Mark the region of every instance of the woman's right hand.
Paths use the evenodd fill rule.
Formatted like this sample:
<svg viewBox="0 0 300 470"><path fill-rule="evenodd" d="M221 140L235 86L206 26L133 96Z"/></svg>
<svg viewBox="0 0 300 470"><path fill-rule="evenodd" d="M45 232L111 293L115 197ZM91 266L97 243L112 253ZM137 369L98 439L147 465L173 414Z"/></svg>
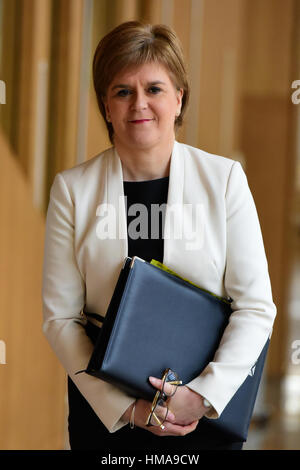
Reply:
<svg viewBox="0 0 300 470"><path fill-rule="evenodd" d="M142 399L138 399L135 404L134 422L135 426L142 428L158 436L183 436L195 430L199 421L199 420L194 421L187 425L182 425L174 424L176 420L175 416L169 411L167 419L164 423L164 429L161 429L160 426L146 426L146 421L151 409L151 403L148 401ZM129 422L131 414L134 404L133 404L125 412L122 417L127 422Z"/></svg>

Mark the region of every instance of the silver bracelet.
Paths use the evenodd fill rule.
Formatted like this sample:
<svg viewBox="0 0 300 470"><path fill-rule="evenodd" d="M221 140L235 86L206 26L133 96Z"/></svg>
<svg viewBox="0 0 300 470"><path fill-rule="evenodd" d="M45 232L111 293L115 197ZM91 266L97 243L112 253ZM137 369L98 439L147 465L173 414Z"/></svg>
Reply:
<svg viewBox="0 0 300 470"><path fill-rule="evenodd" d="M136 402L134 402L134 403L131 414L130 419L130 428L133 429L134 429L134 418L135 410Z"/></svg>

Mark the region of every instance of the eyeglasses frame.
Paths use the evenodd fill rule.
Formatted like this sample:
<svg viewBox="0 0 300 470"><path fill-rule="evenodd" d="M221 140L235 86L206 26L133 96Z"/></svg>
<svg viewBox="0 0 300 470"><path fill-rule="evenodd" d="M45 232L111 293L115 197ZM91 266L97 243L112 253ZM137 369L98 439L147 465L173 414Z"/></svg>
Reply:
<svg viewBox="0 0 300 470"><path fill-rule="evenodd" d="M163 430L166 428L163 424L166 420L169 409L167 405L167 413L165 418L163 422L158 418L154 411L156 407L159 400L161 399L166 402L172 398L175 394L179 385L183 385L181 380L171 381L166 383L173 385L177 385L176 389L175 390L171 395L167 395L163 390L164 390L164 385L169 371L175 372L170 369L171 368L167 368L164 372L161 380L163 381L162 388L161 390L157 390L157 391L152 402L151 409L149 414L145 423L147 427L152 425L150 422L152 415L157 422L159 427Z"/></svg>

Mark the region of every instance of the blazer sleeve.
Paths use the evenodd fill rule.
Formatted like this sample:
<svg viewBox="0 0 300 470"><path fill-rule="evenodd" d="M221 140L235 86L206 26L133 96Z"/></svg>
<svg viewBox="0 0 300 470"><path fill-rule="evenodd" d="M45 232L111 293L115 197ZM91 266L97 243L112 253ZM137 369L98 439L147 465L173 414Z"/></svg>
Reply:
<svg viewBox="0 0 300 470"><path fill-rule="evenodd" d="M213 361L209 363L201 374L187 385L191 389L207 398L214 407L205 415L210 418L218 418L235 393L244 381L258 358L267 340L271 335L274 319L276 315L276 307L273 302L267 263L261 231L255 204L249 188L246 176L239 162L235 162L232 166L227 186L225 199L226 207L226 236L227 240L226 257L226 267L224 275L224 283L226 291L233 300L232 307L233 311Z"/></svg>
<svg viewBox="0 0 300 470"><path fill-rule="evenodd" d="M122 392L117 388L97 378L85 374L73 375L78 371L86 368L92 352L93 346L84 329L84 321L81 313L85 303L85 283L76 261L74 245L74 206L62 173L57 173L50 191L50 199L47 213L44 252L42 295L43 307L43 331L51 346L70 377L106 427L109 432L114 432L127 424L119 419L135 399Z"/></svg>

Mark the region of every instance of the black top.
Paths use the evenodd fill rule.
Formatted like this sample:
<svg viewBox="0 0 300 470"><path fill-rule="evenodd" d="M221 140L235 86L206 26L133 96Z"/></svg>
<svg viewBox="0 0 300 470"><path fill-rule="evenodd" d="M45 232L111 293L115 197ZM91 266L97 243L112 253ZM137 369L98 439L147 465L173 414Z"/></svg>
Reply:
<svg viewBox="0 0 300 470"><path fill-rule="evenodd" d="M150 262L152 258L162 262L163 260L163 229L169 182L169 176L157 179L145 181L123 182L127 217L128 239L128 256L138 256L143 259Z"/></svg>

